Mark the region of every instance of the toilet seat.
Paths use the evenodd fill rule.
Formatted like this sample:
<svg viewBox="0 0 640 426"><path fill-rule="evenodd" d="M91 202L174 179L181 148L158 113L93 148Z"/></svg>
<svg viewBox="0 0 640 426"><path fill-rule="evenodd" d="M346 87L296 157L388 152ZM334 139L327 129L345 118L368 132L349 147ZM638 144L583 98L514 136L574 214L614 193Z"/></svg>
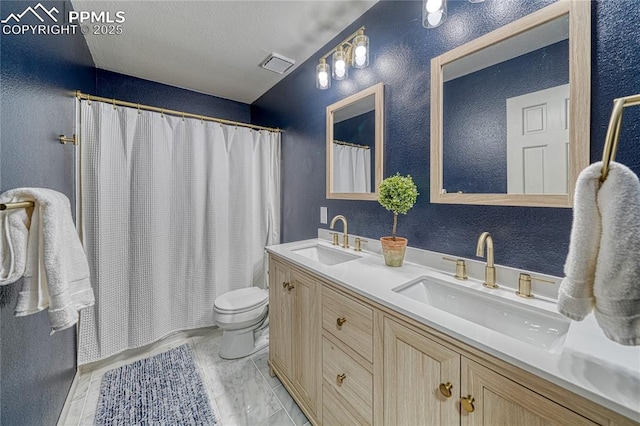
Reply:
<svg viewBox="0 0 640 426"><path fill-rule="evenodd" d="M239 314L254 310L260 311L263 306L268 304L268 293L264 290L257 287L249 287L228 292L216 298L214 304L214 310L219 313L224 314Z"/></svg>

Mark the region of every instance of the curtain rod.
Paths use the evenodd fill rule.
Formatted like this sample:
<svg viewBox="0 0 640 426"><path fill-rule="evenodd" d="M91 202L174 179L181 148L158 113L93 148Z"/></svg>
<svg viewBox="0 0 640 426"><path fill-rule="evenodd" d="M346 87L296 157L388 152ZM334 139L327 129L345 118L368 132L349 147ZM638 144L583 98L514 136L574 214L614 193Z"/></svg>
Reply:
<svg viewBox="0 0 640 426"><path fill-rule="evenodd" d="M334 140L333 143L335 144L353 147L358 148L366 149L370 149L370 147L369 146L361 145L343 141L338 140Z"/></svg>
<svg viewBox="0 0 640 426"><path fill-rule="evenodd" d="M75 95L78 100L96 101L113 104L115 108L116 105L136 108L139 110L145 110L187 118L192 118L199 119L202 121L208 121L215 122L260 130L264 130L282 133L284 133L284 131L278 128L272 128L256 125L234 121L195 114L174 110L162 108L125 101L101 97L83 93L78 90Z"/></svg>

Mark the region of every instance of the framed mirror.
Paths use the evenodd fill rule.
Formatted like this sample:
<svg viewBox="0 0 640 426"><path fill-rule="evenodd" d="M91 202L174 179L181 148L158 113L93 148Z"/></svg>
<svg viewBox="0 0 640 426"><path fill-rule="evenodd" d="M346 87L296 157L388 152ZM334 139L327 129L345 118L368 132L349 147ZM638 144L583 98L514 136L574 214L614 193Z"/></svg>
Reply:
<svg viewBox="0 0 640 426"><path fill-rule="evenodd" d="M383 171L384 85L379 83L327 107L326 114L326 195L328 199L373 200L377 200L379 186L382 180Z"/></svg>
<svg viewBox="0 0 640 426"><path fill-rule="evenodd" d="M590 3L578 0L561 0L431 60L431 199L433 203L560 207L572 207L574 187L578 174L589 163L590 123L590 7Z"/></svg>

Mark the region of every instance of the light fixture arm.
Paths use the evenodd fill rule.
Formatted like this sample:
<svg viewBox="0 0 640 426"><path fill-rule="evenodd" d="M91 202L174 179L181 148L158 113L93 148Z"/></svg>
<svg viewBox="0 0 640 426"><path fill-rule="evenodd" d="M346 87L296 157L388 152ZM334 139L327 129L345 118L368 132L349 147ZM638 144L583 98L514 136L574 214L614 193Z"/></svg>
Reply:
<svg viewBox="0 0 640 426"><path fill-rule="evenodd" d="M348 58L351 59L352 49L353 51L353 45L351 42L360 32L364 33L365 27L364 25L357 30L346 38L327 53L319 58L322 59L326 59L327 58L337 51L338 47L343 47L346 53ZM346 44L347 48L345 50L344 47Z"/></svg>

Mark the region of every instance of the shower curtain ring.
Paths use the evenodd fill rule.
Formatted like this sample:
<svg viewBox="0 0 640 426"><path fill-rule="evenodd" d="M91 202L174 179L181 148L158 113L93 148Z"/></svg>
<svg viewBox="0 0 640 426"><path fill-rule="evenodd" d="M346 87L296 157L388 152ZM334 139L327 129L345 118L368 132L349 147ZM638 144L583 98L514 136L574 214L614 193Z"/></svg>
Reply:
<svg viewBox="0 0 640 426"><path fill-rule="evenodd" d="M138 112L139 116L141 114L140 105L138 102L137 107Z"/></svg>
<svg viewBox="0 0 640 426"><path fill-rule="evenodd" d="M113 100L112 98L113 108L115 110L117 110L115 97Z"/></svg>
<svg viewBox="0 0 640 426"><path fill-rule="evenodd" d="M87 94L87 104L90 105L91 105L91 101L90 96L91 95Z"/></svg>

